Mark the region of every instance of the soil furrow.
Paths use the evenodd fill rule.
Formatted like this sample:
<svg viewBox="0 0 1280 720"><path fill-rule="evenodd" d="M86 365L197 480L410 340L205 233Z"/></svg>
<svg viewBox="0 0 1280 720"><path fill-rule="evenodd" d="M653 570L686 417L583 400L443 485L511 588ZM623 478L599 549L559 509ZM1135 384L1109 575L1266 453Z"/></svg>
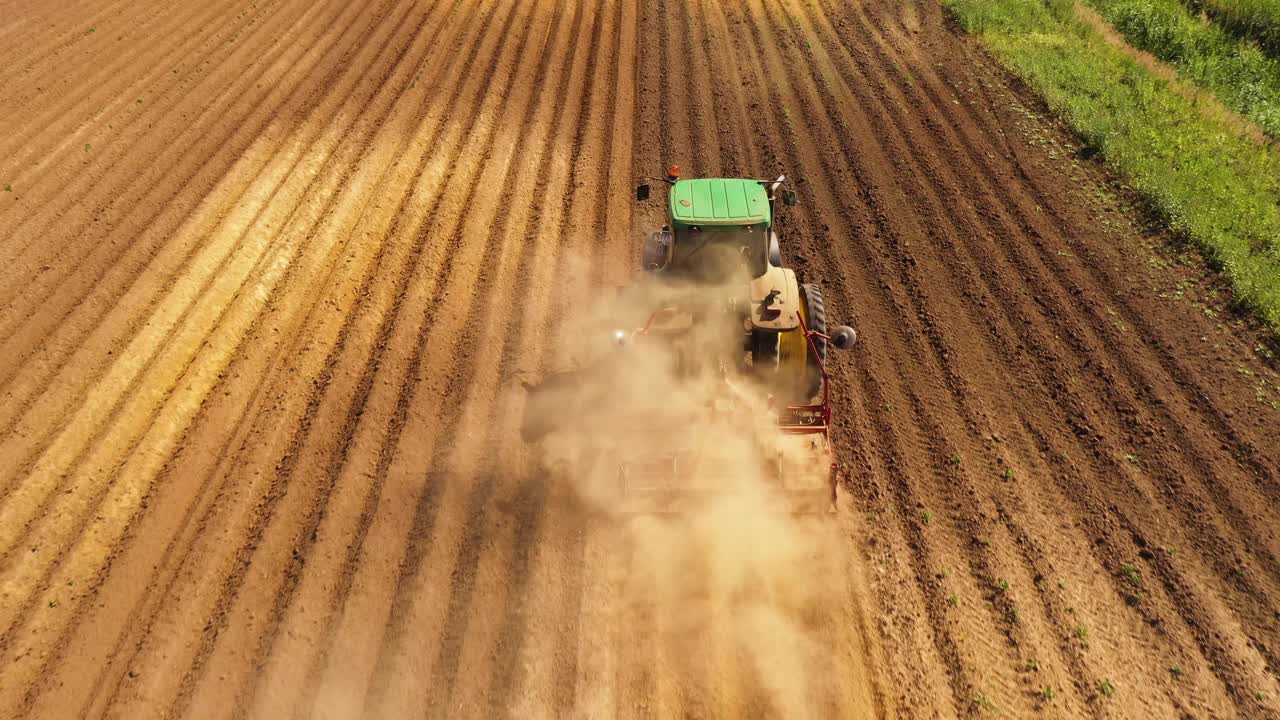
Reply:
<svg viewBox="0 0 1280 720"><path fill-rule="evenodd" d="M233 136L252 137L243 126L254 112L273 107L266 100L290 73L281 74L273 85L256 84L257 96L249 103L243 95L255 85L254 71L267 75L278 64L275 58L298 47L301 37L265 48L239 47L241 56L229 55L214 71L230 65L238 65L239 73L210 73L174 100L170 110L147 124L147 130L131 140L107 145L96 159L93 172L78 173L70 183L63 178L48 196L63 202L42 212L45 224L23 231L27 236L52 237L61 241L40 244L57 254L17 258L10 269L14 276L29 275L35 280L20 293L13 293L0 300L6 320L0 333L0 341L35 348L58 326L49 321L59 322L85 300L75 293L97 289L98 282L86 282L78 275L100 265L99 257L107 263L116 263L123 253L136 252L138 243L121 243L121 238L132 237L141 228L125 224L135 217L155 234L164 235L150 225L201 176L220 176L224 168L206 168L213 155L226 153L225 142ZM313 5L301 19L283 14L278 19L282 26L304 30L324 5ZM224 110L238 101L245 105L245 117L228 116ZM267 37L281 30L263 22L249 39L260 33ZM59 299L55 309L64 311L63 315L39 311L52 298ZM189 147L207 148L211 156L192 159ZM176 167L191 167L192 173L182 178ZM66 263L65 258L82 255L82 263ZM45 326L30 327L33 319L45 321ZM219 140L209 136L221 130Z"/></svg>
<svg viewBox="0 0 1280 720"><path fill-rule="evenodd" d="M97 503L102 499L102 494L99 494L94 501L92 501L91 507L97 507ZM62 560L62 556L59 556L56 560L54 566L55 570ZM123 473L127 474L127 465L124 469L117 468L116 472ZM104 487L103 493L110 488L109 484ZM229 304L226 306L228 308L232 306ZM223 313L225 314L226 310L224 308ZM218 321L215 321L215 326ZM186 372L185 370L182 372Z"/></svg>
<svg viewBox="0 0 1280 720"><path fill-rule="evenodd" d="M1079 684L1082 682L1082 678L1077 677L1076 680L1077 684ZM1006 352L1007 354L1007 351Z"/></svg>
<svg viewBox="0 0 1280 720"><path fill-rule="evenodd" d="M370 391L370 375L363 373L339 376L334 371L349 353L363 354L367 343L372 343L368 362L376 364L381 342L403 297L408 280L413 274L405 264L420 256L425 235L411 231L397 234L417 238L410 248L396 248L392 254L389 242L376 245L378 253L367 266L362 285L349 296L366 300L358 312L344 321L326 357L320 363L320 373L313 382L314 392L302 414L298 430L291 438L279 437L283 450L275 450L271 442L253 449L277 457L266 502L257 507L247 534L249 541L238 549L230 575L222 582L223 592L212 614L219 622L205 638L183 689L178 694L179 702L190 702L198 681L206 674L205 664L216 654L219 631L225 629L233 636L247 632L247 625L230 622L230 614L237 613L247 597L258 597L243 587L246 577L251 586L261 581L274 582L275 574L262 578L248 574L263 546L270 560L264 558L261 562L279 562L277 551L282 547L274 538L279 534L294 539L282 548L294 548L290 562L301 562L300 544L313 541L315 535L304 528L318 521L327 493L313 489L308 494L286 494L294 486L289 478L297 472L308 483L315 482L320 473L296 471L300 466L308 471L331 438L309 435L312 428L336 428L341 430L332 442L349 443L352 424L359 415L359 399ZM394 286L378 283L383 265L405 268L394 274ZM300 513L310 519L302 529L295 527L292 517ZM363 235L384 236L385 230L354 229ZM456 56L446 71L468 62L464 56ZM343 413L345 408L348 420L344 423L327 417L333 413ZM475 31L493 32L497 29L477 21ZM278 621L278 611L254 622ZM253 461L254 455L243 451L241 462ZM306 506L297 506L312 496L316 498ZM408 48L407 43L397 51L401 57ZM396 154L382 151L388 159ZM270 422L270 416L263 416L262 422ZM379 222L395 221L393 216Z"/></svg>
<svg viewBox="0 0 1280 720"><path fill-rule="evenodd" d="M1174 417L1170 416L1162 424L1176 436L1171 447L1188 459L1163 458L1151 464L1158 475L1159 486L1167 488L1184 488L1182 477L1219 477ZM1225 525L1243 536L1243 547L1263 549L1262 554L1253 554L1265 567L1273 578L1276 574L1274 550L1269 550L1259 535L1248 527L1248 519L1219 492L1210 492L1208 500L1216 504L1221 514L1230 519ZM1121 426L1134 424L1127 417L1141 417L1138 406L1161 408L1165 404L1155 397L1140 397L1144 389L1150 385L1129 368L1142 365L1136 359L1130 363L1119 363L1119 370L1129 384L1137 387L1134 392L1140 396L1119 409L1125 414L1114 421ZM1258 592L1249 581L1240 579L1235 569L1236 561L1230 560L1218 567L1219 574L1239 585L1243 582L1242 591L1246 598L1236 606L1248 615L1250 624L1274 632L1270 627L1272 620L1255 612ZM1215 529L1205 527L1200 514L1187 516L1188 525L1200 528L1207 542L1220 546L1224 544ZM1065 307L1069 304L1064 297L1056 302L1045 302L1044 290L1053 286L1047 275L1035 302L1046 305L1045 312L1048 317L1054 317L1053 308ZM1081 347L1078 341L1072 349L1075 357L1107 357L1116 353L1086 346ZM1053 337L1088 338L1088 333L1078 327L1053 330ZM1170 509L1187 504L1186 492L1166 490L1171 499ZM1095 370L1113 389L1122 384L1110 378L1104 366ZM1132 448L1150 445L1140 432L1137 436L1130 435ZM1105 329L1109 325L1096 315L1092 326ZM1018 266L1022 276L1034 276L1035 272L1024 266ZM1009 292L998 291L993 294L997 298L1014 297ZM1116 400L1100 402L1096 406L1107 407ZM1191 467L1178 467L1189 460ZM994 266L988 258L982 265ZM1265 644L1258 647L1266 655ZM1060 366L1068 361L1063 360L1055 363ZM1059 273L1048 273L1055 278Z"/></svg>
<svg viewBox="0 0 1280 720"><path fill-rule="evenodd" d="M242 172L250 174L266 172L283 148L263 159L257 169L202 167L219 173L218 184L200 189L206 193L198 202L209 203L209 211L197 223L188 217L182 225L195 236L183 246L169 242L170 234L182 217L177 210L171 214L173 224L166 228L150 225L152 241L132 243L123 259L102 258L96 251L87 261L87 266L100 268L98 277L89 286L96 290L103 282L114 285L109 296L90 299L89 291L79 295L67 306L47 305L28 319L57 317L59 335L43 348L35 347L13 354L10 369L24 371L11 374L0 388L11 397L19 397L1 413L7 433L20 428L29 437L37 423L21 420L34 412L54 416L55 427L83 396L70 390L76 387L92 388L118 359L114 354L152 318L142 311L129 318L125 309L146 307L170 292L204 247L195 241L212 232L231 215L240 196L226 187ZM263 108L256 129L261 130L279 118L268 108ZM308 103L319 101L318 89L326 87L324 81L310 90ZM251 126L237 128L246 142L253 137ZM180 208L175 195L165 200L165 208ZM35 338L20 336L7 341L25 345ZM230 148L223 147L215 153L231 160ZM27 326L27 330L39 331L39 326ZM325 47L312 45L310 51Z"/></svg>
<svg viewBox="0 0 1280 720"><path fill-rule="evenodd" d="M1021 231L1031 238L1050 277L1072 295L1080 296L1080 286L1089 284L1074 266L1064 263L1060 252L1048 250L1048 246L1066 244L1067 238L1080 236L1079 222L1057 211L1058 204L1032 182L1011 184L998 190L989 187L986 178L1009 176L1012 171L997 162L1002 153L981 152L986 138L999 134L990 128L980 135L968 130L966 125L957 125L950 131L962 135L948 143L968 154L971 165L980 170L986 197L999 198L1000 214L1009 218L1004 232L996 237L1011 238ZM1162 370L1171 376L1159 386L1182 389L1186 408L1193 413L1202 413L1208 427L1198 431L1219 432L1232 449L1232 455L1242 463L1241 470L1256 475L1272 488L1277 457L1268 462L1262 461L1258 444L1244 440L1236 426L1227 420L1213 402L1214 396L1176 365L1163 342L1153 342L1143 333L1140 351L1133 351L1127 346L1136 344L1117 335L1113 324L1094 309L1105 304L1113 314L1120 310L1123 322L1139 328L1148 324L1144 317L1131 309L1126 296L1106 289L1125 285L1113 277L1098 277L1090 288L1091 292L1107 298L1108 302L1077 303L1080 308L1092 314L1096 326L1112 347L1109 354L1124 354L1123 370L1131 366L1145 369L1154 364L1147 353L1154 355L1156 368L1146 372L1145 377L1158 378ZM914 117L941 117L937 109L946 103L933 72L923 72L922 78L929 81L922 86L929 102L916 104ZM1146 403L1162 409L1168 402L1155 395L1151 384L1130 371L1130 381L1143 387ZM874 34L871 43L863 44L878 48L882 54L891 52L892 45ZM1024 208L1034 205L1046 211L1053 223L1046 222ZM959 105L978 127L984 126L967 104ZM1187 420L1171 415L1171 428L1181 428ZM900 91L909 98L920 90L908 87ZM1085 268L1097 273L1101 268L1095 264ZM1074 284L1066 285L1060 278L1070 278ZM1058 228L1071 229L1070 233L1057 232ZM1277 443L1267 442L1263 447L1275 447ZM1026 243L1018 243L1014 248L1026 247Z"/></svg>
<svg viewBox="0 0 1280 720"><path fill-rule="evenodd" d="M946 358L950 354L938 346L941 341L936 332L926 331L929 326L927 318L918 307L913 310L908 309L903 305L918 303L918 298L920 282L908 280L916 289L902 288L889 294L891 305L896 307L895 313L898 319L891 323L901 327L919 326L922 319L927 322L922 328L911 332L918 338L928 338L933 354L939 358ZM880 210L872 214L874 221L879 225L882 237L886 240L892 241L895 252L900 252L905 249L903 242L892 237L896 232L884 212ZM792 99L780 99L776 101L776 106L795 108L811 127L818 124L816 119L810 119L808 107L820 107L820 105ZM880 278L892 277L892 267L897 266L899 273L906 273L907 278L912 275L911 265L891 255L887 267L884 260L873 261L881 267ZM970 649L981 657L1002 652L986 641L987 632L978 632L978 646ZM925 357L925 351L916 341L914 349L906 349L923 368L931 363ZM762 32L763 26L753 21L751 25L754 45L768 47ZM946 392L953 397L955 402L962 403L966 394L953 384ZM923 477L932 477L935 467L927 461L916 472ZM866 196L871 191L864 182L864 186L859 188L859 194L866 197L871 207L875 207L876 202L873 196ZM818 167L824 171L828 182L838 176L825 169L826 162L819 162ZM834 207L834 203L824 198L813 198L814 202L820 206L828 204ZM920 447L920 443L928 443L930 437L926 430L915 444ZM957 694L956 701L963 706L968 705L970 698ZM937 456L926 451L916 450L911 456ZM978 664L985 665L999 665L984 657ZM945 371L947 364L946 359L939 361L939 366ZM954 375L944 373L954 383ZM992 617L993 631L998 624ZM905 512L914 514L914 511L904 508ZM913 343L908 342L907 348L912 348ZM997 682L1002 684L1003 680L997 677ZM974 578L980 583L982 578ZM811 157L818 155L811 152ZM854 235L846 231L848 236Z"/></svg>
<svg viewBox="0 0 1280 720"><path fill-rule="evenodd" d="M46 61L56 64L56 54L74 44L111 36L105 33L100 36L96 35L98 24L111 22L118 17L123 25L129 18L128 13L152 12L151 18L169 7L157 4L144 7L133 6L128 0L118 0L98 8L93 7L96 2L66 3L39 3L40 7L8 7L0 15L15 20L0 30L0 37L12 38L3 42L4 52L0 54L0 88L5 88L5 98L13 97L21 86L21 75L27 76L29 83L39 63ZM54 8L54 13L44 17L39 16L38 10ZM146 22L129 22L129 31ZM74 23L66 21L69 16L77 19ZM12 41L21 36L23 42Z"/></svg>
<svg viewBox="0 0 1280 720"><path fill-rule="evenodd" d="M64 96L69 102L51 107L47 113L33 118L29 126L30 134L16 133L0 150L7 161L0 169L18 186L35 188L57 162L71 161L83 148L87 153L102 135L107 113L128 108L136 103L137 86L169 75L177 75L180 81L186 77L173 65L175 60L186 57L200 57L201 48L219 36L208 32L209 25L219 26L217 19L229 14L230 5L210 4L195 12L176 15L184 21L179 27L181 31L160 34L177 36L174 44L136 43L133 48L105 63L90 57L85 63L94 73L78 87L69 88ZM133 66L142 69L144 74L136 76L124 71ZM6 235L0 241L0 246L10 246L13 235ZM199 66L190 60L185 66L191 70ZM72 73L80 67L70 66Z"/></svg>
<svg viewBox="0 0 1280 720"><path fill-rule="evenodd" d="M351 574L355 573L355 560L361 549L360 543L348 543L348 559L343 568L343 574L336 586L339 592L335 592L332 602L338 606L345 600L343 589L351 587ZM386 453L393 444L388 442L388 437L379 440L383 449L379 455L380 472L377 477L382 477L389 465L382 465L387 464L393 459ZM506 182L496 206L507 206L512 199L511 192L513 173L508 173ZM489 251L480 261L480 265L486 269L498 262L493 253L498 251L498 243L494 242ZM492 300L481 301L479 309L472 307L464 315L487 316L492 314L487 312L484 302L492 302ZM320 654L312 664L312 674L324 668L326 651L322 650ZM522 47L528 39L542 34L538 29L531 29L522 35L521 46L517 48L516 53L520 53ZM521 140L517 142L513 155L520 159L524 154L524 148L522 144L527 140L525 132L521 132ZM512 287L510 282L483 282L485 276L481 273L481 282L477 283L484 287ZM402 405L403 400L397 400L394 404L394 408L402 422L404 417L407 413L407 408ZM415 356L406 364L416 373L420 363L420 357L415 351ZM422 322L429 327L434 327L438 323L433 313L429 313ZM363 523L355 529L356 538L363 538L367 532L367 524ZM534 71L535 75L543 71L549 55L543 53L543 57ZM526 119L520 128L525 128L536 106L531 104L527 110ZM330 622L325 625L335 629L333 612L340 612L340 607L335 607L330 613ZM448 248L456 246L457 235L447 243ZM448 260L440 271L442 275L448 272L449 265ZM371 492L380 493L380 488L375 485ZM376 498L370 496L365 502L376 502ZM303 703L303 707L311 707L313 701ZM286 657L293 655L286 650L282 653ZM397 383L397 387L404 387L408 383ZM454 350L454 354L466 354L459 350ZM399 310L392 314L399 317ZM326 643L333 641L331 635ZM394 428L395 421L393 419L393 432L397 432ZM372 518L367 513L364 518ZM349 537L347 533L342 533L344 537ZM339 505L336 500L333 505ZM498 232L498 236L505 234Z"/></svg>
<svg viewBox="0 0 1280 720"><path fill-rule="evenodd" d="M151 318L142 312L130 320L125 312L134 302L144 309L166 293L172 293L175 283L184 276L173 270L162 270L150 264L157 256L179 268L188 268L205 248L197 242L189 241L185 248L166 244L162 236L160 243L149 249L147 258L122 278L124 288L131 291L115 304L89 308L90 312L110 312L85 328L93 333L86 339L72 339L79 345L68 345L65 356L44 372L14 377L20 383L7 391L26 396L7 420L11 431L22 415L37 411L48 414L68 412L72 399L83 401L83 397L67 391L66 382L79 382L90 388L118 361L112 345L127 342ZM200 223L189 217L183 227L199 233L211 233L235 211L239 191L229 189L243 171L249 180L242 188L260 180L287 148L280 148L267 154L256 167L233 168L219 181L229 186L223 197L218 197L216 191L200 200L210 204L207 213ZM321 91L337 71L330 70L317 85L292 88L295 93L307 88L308 103L319 101ZM147 282L139 288L139 278L145 278L143 267L151 267L160 277L159 282ZM268 112L260 118L259 131L277 118ZM105 334L122 323L128 329L115 337ZM259 159L251 153L239 161L246 164ZM335 45L334 51L341 49L348 53L350 49ZM117 266L110 271L120 271Z"/></svg>
<svg viewBox="0 0 1280 720"><path fill-rule="evenodd" d="M400 636L399 629L402 625L401 609L406 607L404 590L417 575L420 561L413 549L419 544L410 544L410 551L402 560L395 601L391 609L387 632L384 636L384 645L373 672L374 686L369 696L370 707L385 707L388 690L387 675L384 669L392 656L388 651L395 647L385 639ZM435 520L435 515L426 513L427 507L437 505L439 486L446 483L446 476L436 470L427 477L428 494L414 516L411 537L418 536L420 532L428 531ZM583 34L588 26L584 22L590 15L579 14L576 21L578 26L574 34L580 38L591 37ZM562 120L555 123L557 127L571 128L562 119L565 113L574 103L558 103ZM453 395L454 399L449 413L456 414L461 413L462 395ZM561 174L577 154L570 150L565 160L557 163ZM539 173L539 188L545 188L548 181L546 174ZM550 197L554 195L543 189L534 193L534 197ZM579 63L573 63L565 68L578 69L582 67ZM441 445L447 447L453 444L452 439L446 439ZM579 42L573 46L580 49L590 42ZM542 215L541 220L545 222L547 218ZM458 427L456 423L447 427ZM450 387L458 388L456 383ZM539 248L544 247L540 241Z"/></svg>

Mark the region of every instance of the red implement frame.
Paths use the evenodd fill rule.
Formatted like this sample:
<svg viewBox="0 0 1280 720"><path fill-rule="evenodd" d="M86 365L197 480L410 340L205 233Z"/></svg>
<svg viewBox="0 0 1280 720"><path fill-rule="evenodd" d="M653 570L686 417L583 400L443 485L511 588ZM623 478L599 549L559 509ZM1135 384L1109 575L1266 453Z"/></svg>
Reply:
<svg viewBox="0 0 1280 720"><path fill-rule="evenodd" d="M797 312L797 317L801 330L805 335L810 351L817 362L822 378L822 397L820 403L808 405L788 405L779 410L777 425L780 431L786 434L821 434L828 443L832 413L830 404L829 377L824 361L817 348L815 338L831 343L831 336L810 329L801 313ZM679 311L677 307L664 307L653 312L643 327L632 335L648 335L652 329L655 321L662 313ZM834 504L837 480L837 464L832 462L830 468L829 482L831 489L831 499Z"/></svg>
<svg viewBox="0 0 1280 720"><path fill-rule="evenodd" d="M815 405L787 405L779 416L779 426L782 433L795 434L821 433L828 444L830 439L829 433L831 417L831 410L829 392L829 377L823 357L819 354L814 338L819 338L830 344L831 336L809 329L801 313L797 313L801 329L804 333L810 350L817 362L822 378L822 401ZM832 504L836 502L836 491L838 480L837 464L833 461L829 470L829 481ZM821 423L805 422L805 418L816 416Z"/></svg>

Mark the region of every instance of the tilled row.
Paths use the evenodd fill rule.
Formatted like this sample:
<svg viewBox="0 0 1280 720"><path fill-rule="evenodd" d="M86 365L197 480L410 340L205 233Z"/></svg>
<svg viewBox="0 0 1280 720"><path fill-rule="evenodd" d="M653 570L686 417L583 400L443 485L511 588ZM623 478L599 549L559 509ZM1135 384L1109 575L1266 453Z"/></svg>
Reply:
<svg viewBox="0 0 1280 720"><path fill-rule="evenodd" d="M926 344L891 354L868 369L866 416L909 414L885 439L913 427L920 435L888 470L903 538L921 562L913 570L925 596L935 647L946 657L958 709L980 696L1027 713L1051 702L1087 715L1099 711L1100 687L1125 685L1132 713L1160 715L1232 702L1241 713L1256 712L1257 697L1240 688L1265 688L1276 682L1266 643L1235 644L1273 624L1252 609L1274 597L1275 538L1264 531L1271 511L1230 498L1263 500L1276 465L1262 404L1229 378L1230 366L1199 362L1192 371L1168 350L1187 327L1235 345L1232 359L1267 372L1244 344L1191 308L1162 306L1145 283L1161 281L1115 244L1133 240L1092 226L1066 189L1089 178L1072 177L1027 148L1014 114L975 111L1018 100L978 56L976 72L933 61L940 52L966 53L963 44L945 32L938 9L872 5L842 15L834 6L793 16L801 28L820 37L824 17L832 26L813 55L814 77L844 76L850 94L847 146L877 230L863 247L884 253L873 277L901 309L888 324L918 328ZM900 393L886 393L908 357L942 386L932 392L915 380ZM1243 579L1229 567L1243 553L1259 567ZM1168 683L1169 668L1195 665L1198 677ZM970 661L958 646L1004 640ZM967 597L987 619L955 618ZM971 578L967 588L949 574L967 565ZM1184 550L1172 560L1153 552L1176 547ZM858 129L856 107L872 114ZM828 91L839 101L839 82Z"/></svg>

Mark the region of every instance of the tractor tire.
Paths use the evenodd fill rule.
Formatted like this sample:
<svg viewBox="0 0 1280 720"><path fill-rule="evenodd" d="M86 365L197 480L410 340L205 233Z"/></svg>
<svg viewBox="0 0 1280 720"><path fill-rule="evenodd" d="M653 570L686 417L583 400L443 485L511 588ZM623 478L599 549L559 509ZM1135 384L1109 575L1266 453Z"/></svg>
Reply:
<svg viewBox="0 0 1280 720"><path fill-rule="evenodd" d="M827 327L824 302L820 287L815 284L807 283L800 286L801 301L804 306L805 317L809 330L826 335ZM816 357L812 352L806 353L807 364L805 385L807 398L812 399L822 391L822 369L826 359L827 342L821 338L813 337L813 348L817 353Z"/></svg>

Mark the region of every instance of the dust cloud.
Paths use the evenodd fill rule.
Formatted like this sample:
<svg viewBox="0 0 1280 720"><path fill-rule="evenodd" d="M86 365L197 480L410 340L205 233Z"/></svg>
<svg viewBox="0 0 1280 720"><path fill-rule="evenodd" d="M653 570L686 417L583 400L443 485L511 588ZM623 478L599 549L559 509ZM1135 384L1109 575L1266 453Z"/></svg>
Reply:
<svg viewBox="0 0 1280 720"><path fill-rule="evenodd" d="M659 629L655 637L635 639L656 644L655 682L713 716L735 707L757 717L832 717L840 690L830 670L840 666L831 640L849 589L827 482L830 460L810 437L781 435L772 420L766 392L745 364L741 321L725 306L729 291L652 283L604 296L589 304L594 310L572 342L573 366L529 388L525 422L526 437L541 448L541 461L557 481L572 485L579 499L617 539L616 555L625 575L615 588L623 622ZM783 490L778 477L780 465L792 476L808 474L799 494L813 513L796 513L796 489ZM658 310L649 335L634 334Z"/></svg>

